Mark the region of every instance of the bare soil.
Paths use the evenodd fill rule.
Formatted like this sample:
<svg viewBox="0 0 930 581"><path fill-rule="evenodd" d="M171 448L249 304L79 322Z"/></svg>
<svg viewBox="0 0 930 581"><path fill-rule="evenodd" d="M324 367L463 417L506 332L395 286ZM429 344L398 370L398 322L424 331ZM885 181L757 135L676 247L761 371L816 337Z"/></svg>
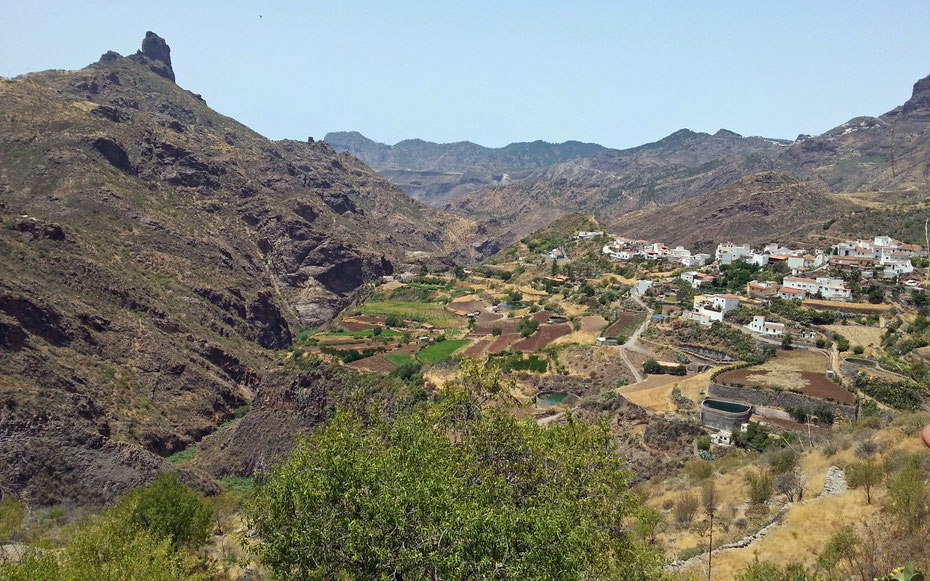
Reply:
<svg viewBox="0 0 930 581"><path fill-rule="evenodd" d="M556 339L572 332L572 328L570 324L560 324L556 325L541 325L533 335L527 338L518 341L513 345L514 349L525 352L533 351L544 348Z"/></svg>

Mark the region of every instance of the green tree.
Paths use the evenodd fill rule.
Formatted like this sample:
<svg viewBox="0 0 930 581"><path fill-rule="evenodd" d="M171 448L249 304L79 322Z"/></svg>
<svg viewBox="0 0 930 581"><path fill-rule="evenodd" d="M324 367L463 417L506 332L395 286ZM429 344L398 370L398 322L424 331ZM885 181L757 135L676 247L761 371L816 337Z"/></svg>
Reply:
<svg viewBox="0 0 930 581"><path fill-rule="evenodd" d="M656 558L624 532L623 520L636 514L638 500L626 490L627 472L613 449L608 429L575 421L545 429L494 408L483 409L464 430L462 424L446 425L439 410L427 406L412 414L389 419L375 410L341 410L309 439L299 442L290 459L272 474L269 481L258 490L249 512L249 522L261 540L254 547L266 566L281 578L298 579L421 579L428 578L577 579L591 576L630 579L653 579L659 572Z"/></svg>
<svg viewBox="0 0 930 581"><path fill-rule="evenodd" d="M518 325L518 330L523 338L528 337L534 333L539 326L539 322L529 317L522 317Z"/></svg>
<svg viewBox="0 0 930 581"><path fill-rule="evenodd" d="M643 364L643 369L645 373L650 374L660 374L663 370L661 365L653 358L648 358Z"/></svg>
<svg viewBox="0 0 930 581"><path fill-rule="evenodd" d="M656 535L660 527L664 522L664 516L662 512L654 507L644 506L638 511L636 529L642 539L646 540L651 545L655 544L656 540Z"/></svg>
<svg viewBox="0 0 930 581"><path fill-rule="evenodd" d="M872 492L881 482L884 478L884 474L881 466L871 460L868 460L863 462L855 463L849 466L846 471L846 476L849 487L854 488L862 488L866 495L868 504L870 504Z"/></svg>
<svg viewBox="0 0 930 581"><path fill-rule="evenodd" d="M886 508L895 518L906 531L916 531L926 524L930 515L930 489L924 480L921 468L911 465L889 479L887 486Z"/></svg>
<svg viewBox="0 0 930 581"><path fill-rule="evenodd" d="M0 563L0 579L7 581L164 581L200 580L209 578L202 561L190 550L203 545L212 530L212 509L196 494L179 481L175 473L162 473L155 482L144 488L134 490L100 516L72 531L68 542L61 551L28 551L20 564Z"/></svg>

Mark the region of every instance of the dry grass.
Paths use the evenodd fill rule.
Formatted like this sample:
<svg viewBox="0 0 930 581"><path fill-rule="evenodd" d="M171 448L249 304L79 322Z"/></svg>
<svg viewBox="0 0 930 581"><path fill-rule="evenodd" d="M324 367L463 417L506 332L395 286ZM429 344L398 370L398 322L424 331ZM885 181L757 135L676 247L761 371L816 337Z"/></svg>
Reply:
<svg viewBox="0 0 930 581"><path fill-rule="evenodd" d="M835 325L835 324L822 327L833 333L838 333L849 339L851 345L861 345L865 347L872 346L877 346L881 344L881 338L884 331L877 327L869 327L858 325Z"/></svg>

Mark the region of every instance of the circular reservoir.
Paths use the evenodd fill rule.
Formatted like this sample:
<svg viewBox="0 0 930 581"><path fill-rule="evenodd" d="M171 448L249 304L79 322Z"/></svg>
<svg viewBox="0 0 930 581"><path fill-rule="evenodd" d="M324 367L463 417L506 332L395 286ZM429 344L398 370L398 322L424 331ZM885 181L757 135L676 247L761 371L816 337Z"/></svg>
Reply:
<svg viewBox="0 0 930 581"><path fill-rule="evenodd" d="M712 398L705 398L701 404L701 424L716 429L734 431L739 429L743 423L749 422L752 412L752 406L741 402Z"/></svg>
<svg viewBox="0 0 930 581"><path fill-rule="evenodd" d="M546 390L538 393L535 398L537 406L541 408L546 408L558 405L572 407L578 404L580 400L578 396L564 391Z"/></svg>

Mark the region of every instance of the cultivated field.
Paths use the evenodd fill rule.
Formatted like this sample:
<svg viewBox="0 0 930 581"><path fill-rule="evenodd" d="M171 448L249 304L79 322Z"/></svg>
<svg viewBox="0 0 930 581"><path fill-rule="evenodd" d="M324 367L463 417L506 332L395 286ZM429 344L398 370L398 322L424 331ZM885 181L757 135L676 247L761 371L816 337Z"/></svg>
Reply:
<svg viewBox="0 0 930 581"><path fill-rule="evenodd" d="M434 303L404 302L396 301L387 301L383 302L367 302L360 307L362 314L381 316L392 316L442 327L461 327L466 325L465 320L447 311L442 304Z"/></svg>
<svg viewBox="0 0 930 581"><path fill-rule="evenodd" d="M813 397L832 400L848 405L855 402L855 396L825 376L827 362L823 354L813 351L780 351L776 357L761 365L729 371L718 376L718 382L730 384L741 384L748 387L798 392Z"/></svg>

